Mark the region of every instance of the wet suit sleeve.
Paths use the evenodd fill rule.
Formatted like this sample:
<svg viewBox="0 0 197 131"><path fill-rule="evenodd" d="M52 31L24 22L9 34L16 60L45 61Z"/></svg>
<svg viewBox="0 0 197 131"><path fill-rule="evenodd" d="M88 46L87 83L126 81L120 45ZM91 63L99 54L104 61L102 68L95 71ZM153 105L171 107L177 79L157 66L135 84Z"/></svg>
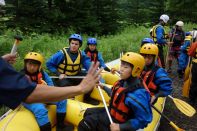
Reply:
<svg viewBox="0 0 197 131"><path fill-rule="evenodd" d="M44 81L48 84L47 85L51 86L55 86L54 85L52 80L46 72L43 72L44 77Z"/></svg>
<svg viewBox="0 0 197 131"><path fill-rule="evenodd" d="M172 82L170 78L168 76L166 72L163 68L159 68L155 74L154 82L159 89L159 92L156 94L154 95L157 97L164 97L170 94L171 94L172 90Z"/></svg>
<svg viewBox="0 0 197 131"><path fill-rule="evenodd" d="M103 58L101 53L99 51L98 56L98 60L100 63L100 67L103 67L105 71L111 72L110 71L110 69L106 66Z"/></svg>
<svg viewBox="0 0 197 131"><path fill-rule="evenodd" d="M164 30L162 26L159 26L156 30L156 35L157 33L156 38L157 36L157 42L159 45L163 45L167 43L164 37Z"/></svg>
<svg viewBox="0 0 197 131"><path fill-rule="evenodd" d="M126 123L120 124L120 130L133 130L142 129L146 127L152 120L152 111L150 105L150 96L148 92L144 89L139 89L131 93L128 93L125 100L125 104L133 111L133 115L134 117L128 120Z"/></svg>
<svg viewBox="0 0 197 131"><path fill-rule="evenodd" d="M14 109L23 101L31 94L36 87L36 85L35 83L31 83L26 77L26 76L14 70L15 69L1 58L0 59L0 104L6 105L8 107L12 109Z"/></svg>
<svg viewBox="0 0 197 131"><path fill-rule="evenodd" d="M82 58L82 63L83 67L87 70L85 71L88 71L91 65L91 62L90 57L87 56L84 51L81 52Z"/></svg>
<svg viewBox="0 0 197 131"><path fill-rule="evenodd" d="M58 51L58 52L54 54L54 55L50 57L48 61L46 63L47 69L58 76L60 75L60 74L57 69L59 64L64 60L64 54L60 51Z"/></svg>

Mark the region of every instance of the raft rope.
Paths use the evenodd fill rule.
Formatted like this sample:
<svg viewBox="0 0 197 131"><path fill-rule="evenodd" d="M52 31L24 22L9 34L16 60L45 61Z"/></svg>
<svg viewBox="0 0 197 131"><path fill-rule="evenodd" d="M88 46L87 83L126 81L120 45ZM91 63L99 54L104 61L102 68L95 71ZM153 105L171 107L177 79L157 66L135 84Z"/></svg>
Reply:
<svg viewBox="0 0 197 131"><path fill-rule="evenodd" d="M13 114L4 125L1 131L6 131L6 129L8 125L11 121L16 115L19 110L21 109L22 105L19 105L14 111L13 109ZM10 110L0 118L0 120L1 120L6 117L6 116L12 112L12 110Z"/></svg>

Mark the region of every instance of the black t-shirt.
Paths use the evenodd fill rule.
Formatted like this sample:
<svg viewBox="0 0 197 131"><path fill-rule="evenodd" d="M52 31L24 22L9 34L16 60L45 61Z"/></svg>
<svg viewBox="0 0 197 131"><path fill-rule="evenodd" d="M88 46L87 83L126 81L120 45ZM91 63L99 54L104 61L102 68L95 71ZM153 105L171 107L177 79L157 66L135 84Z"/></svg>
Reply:
<svg viewBox="0 0 197 131"><path fill-rule="evenodd" d="M14 70L12 66L5 61L0 57L0 105L2 104L7 106L8 107L12 109L14 109L31 94L36 87L36 84L29 81L26 77L26 76L21 74Z"/></svg>

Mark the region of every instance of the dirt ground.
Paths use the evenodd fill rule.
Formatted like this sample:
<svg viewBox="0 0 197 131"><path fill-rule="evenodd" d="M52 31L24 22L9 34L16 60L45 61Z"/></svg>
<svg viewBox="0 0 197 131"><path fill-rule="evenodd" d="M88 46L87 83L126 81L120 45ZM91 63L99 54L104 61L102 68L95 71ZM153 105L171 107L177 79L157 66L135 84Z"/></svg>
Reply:
<svg viewBox="0 0 197 131"><path fill-rule="evenodd" d="M187 131L197 131L197 113L192 117L188 117L186 116L177 109L175 105L171 99L167 98L164 111L164 114L179 127ZM173 89L172 96L176 98L178 98L187 102L188 102L188 99L183 97L182 96L182 91L183 79L180 79L176 71L177 70L177 66L174 64L173 68L173 72L170 74L168 75L172 78L173 84ZM170 126L166 120L162 118L161 121L160 126L158 130L161 131L174 131L175 129ZM197 109L197 106L194 108Z"/></svg>

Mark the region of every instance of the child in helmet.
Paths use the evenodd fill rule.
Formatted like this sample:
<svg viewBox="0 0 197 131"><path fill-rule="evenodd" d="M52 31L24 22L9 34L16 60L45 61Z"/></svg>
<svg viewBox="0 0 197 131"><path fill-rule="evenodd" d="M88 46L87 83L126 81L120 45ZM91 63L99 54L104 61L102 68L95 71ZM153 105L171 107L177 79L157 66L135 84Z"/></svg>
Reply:
<svg viewBox="0 0 197 131"><path fill-rule="evenodd" d="M117 81L112 88L112 89L105 87L103 88L111 97L109 108L109 111L111 116L114 123L110 124L110 122L107 114L105 110L105 108L88 108L84 115L84 119L79 123L78 127L78 131L107 131L111 129L112 130L133 130L142 129L148 125L152 120L152 112L150 106L150 95L147 91L142 85L140 79L139 81L138 77L140 74L144 67L145 62L143 57L137 53L129 52L127 53L121 57L121 61L120 74L121 80Z"/></svg>
<svg viewBox="0 0 197 131"><path fill-rule="evenodd" d="M57 85L61 87L65 86L69 86L78 85L81 81L83 79L66 79L65 76L85 76L87 72L83 72L81 71L82 67L88 70L91 64L90 58L86 56L87 55L83 52L81 52L79 48L82 46L82 37L78 34L72 34L69 38L69 47L65 47L50 57L46 64L47 67L49 71L50 71L58 76L59 76L59 80L57 83Z"/></svg>
<svg viewBox="0 0 197 131"><path fill-rule="evenodd" d="M106 66L104 61L102 57L102 55L99 51L98 53L97 46L97 39L95 38L88 38L87 42L87 46L85 50L84 51L87 56L90 57L91 61L95 62L98 61L100 62L100 67L103 67L104 69L105 70L109 72L110 72L110 69Z"/></svg>
<svg viewBox="0 0 197 131"><path fill-rule="evenodd" d="M158 97L164 97L168 95L172 92L172 82L170 78L168 76L165 70L157 65L155 62L158 56L158 47L154 44L145 44L141 47L140 52L140 53L145 59L145 67L142 73L141 74L141 78L142 78L144 82L147 86L150 91L151 95L151 102L153 105L156 101Z"/></svg>
<svg viewBox="0 0 197 131"><path fill-rule="evenodd" d="M186 32L186 35L184 43L181 47L180 49L181 51L180 55L178 59L179 61L178 68L177 73L178 71L179 78L182 78L185 70L188 63L189 57L187 54L187 52L189 48L191 43L192 37L190 32Z"/></svg>
<svg viewBox="0 0 197 131"><path fill-rule="evenodd" d="M153 39L149 38L144 38L141 42L141 47L145 44L154 44L154 43ZM160 67L162 67L161 61L158 55L156 62L156 64Z"/></svg>
<svg viewBox="0 0 197 131"><path fill-rule="evenodd" d="M42 66L44 62L44 59L42 55L36 52L31 52L27 54L24 59L24 68L21 72L25 74L29 79L29 80L38 84L46 84L50 86L53 86L53 83L51 79L45 71L43 71ZM28 109L33 112L38 123L41 131L51 130L51 125L48 116L48 111L44 104L43 103L39 103L31 104L23 103L24 106ZM64 126L64 120L66 113L66 106L67 100L63 100L55 103L57 106L57 128L63 128Z"/></svg>

